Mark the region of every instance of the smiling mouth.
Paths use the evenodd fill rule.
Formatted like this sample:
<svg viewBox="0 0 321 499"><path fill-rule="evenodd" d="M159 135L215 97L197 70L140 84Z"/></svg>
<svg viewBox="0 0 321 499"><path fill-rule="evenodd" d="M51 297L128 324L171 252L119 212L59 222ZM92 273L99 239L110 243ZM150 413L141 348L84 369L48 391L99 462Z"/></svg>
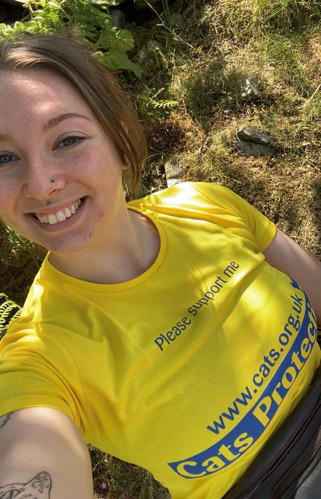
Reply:
<svg viewBox="0 0 321 499"><path fill-rule="evenodd" d="M35 213L32 215L36 218L43 224L47 224L54 225L63 222L68 218L72 217L76 212L79 208L84 200L84 198L81 198L70 206L58 211L54 214L42 215Z"/></svg>

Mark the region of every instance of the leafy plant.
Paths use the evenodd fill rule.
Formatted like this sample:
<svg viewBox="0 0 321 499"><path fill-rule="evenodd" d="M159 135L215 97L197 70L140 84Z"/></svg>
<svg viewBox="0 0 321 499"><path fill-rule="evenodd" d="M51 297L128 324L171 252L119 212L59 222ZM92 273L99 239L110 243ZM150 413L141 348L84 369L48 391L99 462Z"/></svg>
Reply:
<svg viewBox="0 0 321 499"><path fill-rule="evenodd" d="M15 318L19 316L21 312L20 306L8 298L4 293L0 293L0 341L5 334L10 321Z"/></svg>
<svg viewBox="0 0 321 499"><path fill-rule="evenodd" d="M161 99L158 97L165 91L165 87L158 90L152 89L144 89L138 97L139 106L140 110L143 115L147 115L151 118L159 120L165 117L168 113L179 105L179 102L175 100Z"/></svg>
<svg viewBox="0 0 321 499"><path fill-rule="evenodd" d="M31 261L35 264L35 268L39 268L45 254L45 250L39 246L20 235L8 226L6 226L0 219L0 247L1 251L0 256L0 262L5 261L13 267L20 268L29 261Z"/></svg>
<svg viewBox="0 0 321 499"><path fill-rule="evenodd" d="M139 78L141 74L140 67L129 59L127 54L134 46L134 41L130 31L113 27L107 8L112 4L112 0L100 0L100 10L86 0L53 0L49 1L27 0L24 5L29 11L28 19L15 22L13 26L4 23L0 23L0 39L17 39L22 32L37 33L51 33L64 34L69 31L73 31L81 39L86 39L93 48L98 59L112 70L130 70Z"/></svg>

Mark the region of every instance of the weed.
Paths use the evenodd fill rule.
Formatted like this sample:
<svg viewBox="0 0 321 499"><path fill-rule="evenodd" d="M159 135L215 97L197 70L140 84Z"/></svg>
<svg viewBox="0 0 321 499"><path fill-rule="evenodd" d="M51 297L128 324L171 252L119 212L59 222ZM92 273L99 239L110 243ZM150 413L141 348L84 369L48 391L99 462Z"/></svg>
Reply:
<svg viewBox="0 0 321 499"><path fill-rule="evenodd" d="M5 334L10 321L16 318L20 315L21 311L20 306L8 298L4 293L0 293L0 341Z"/></svg>
<svg viewBox="0 0 321 499"><path fill-rule="evenodd" d="M129 31L124 29L117 29L112 26L111 19L108 13L108 6L112 4L112 0L100 0L100 11L92 3L85 0L52 0L48 2L36 0L27 0L24 6L29 10L29 20L18 21L12 26L4 23L0 24L0 39L17 39L23 32L34 33L52 33L65 34L70 30L81 39L86 39L95 51L97 58L111 70L132 70L136 76L140 78L141 72L139 66L131 61L126 53L134 47L133 37Z"/></svg>
<svg viewBox="0 0 321 499"><path fill-rule="evenodd" d="M321 21L321 6L319 0L276 0L272 1L268 0L257 0L256 14L257 22L267 30L276 30L280 32L291 31L295 30L301 32L307 29L312 24L314 25Z"/></svg>
<svg viewBox="0 0 321 499"><path fill-rule="evenodd" d="M96 497L103 498L142 499L171 499L167 490L154 480L151 474L139 467L122 461L112 456L103 453L94 447L88 446L91 458L95 488Z"/></svg>
<svg viewBox="0 0 321 499"><path fill-rule="evenodd" d="M179 105L178 101L174 100L165 99L161 99L160 96L165 91L164 87L157 90L150 88L142 91L138 97L138 107L142 118L146 117L150 120L160 120L167 116L170 111L174 109Z"/></svg>
<svg viewBox="0 0 321 499"><path fill-rule="evenodd" d="M45 250L44 250L32 242L21 236L9 227L2 223L0 218L0 263L5 262L17 268L21 268L27 261L31 261L35 264L36 268L39 268L45 254Z"/></svg>

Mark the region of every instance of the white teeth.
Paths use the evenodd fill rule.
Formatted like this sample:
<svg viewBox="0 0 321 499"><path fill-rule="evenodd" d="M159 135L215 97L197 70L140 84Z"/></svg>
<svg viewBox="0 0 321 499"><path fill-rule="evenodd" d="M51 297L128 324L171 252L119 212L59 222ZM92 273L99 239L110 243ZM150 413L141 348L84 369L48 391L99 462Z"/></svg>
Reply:
<svg viewBox="0 0 321 499"><path fill-rule="evenodd" d="M57 223L58 221L55 215L51 214L48 216L49 224L51 224L52 225Z"/></svg>
<svg viewBox="0 0 321 499"><path fill-rule="evenodd" d="M56 215L58 222L62 222L66 220L67 217L65 215L62 211L57 212L57 215Z"/></svg>
<svg viewBox="0 0 321 499"><path fill-rule="evenodd" d="M82 203L82 202L79 198L79 200L72 204L71 206L59 211L55 214L49 214L48 216L36 215L38 219L41 223L46 224L54 225L60 222L62 222L73 215L77 211L79 207Z"/></svg>
<svg viewBox="0 0 321 499"><path fill-rule="evenodd" d="M42 217L38 217L41 223L49 223L48 218L49 217L44 216Z"/></svg>

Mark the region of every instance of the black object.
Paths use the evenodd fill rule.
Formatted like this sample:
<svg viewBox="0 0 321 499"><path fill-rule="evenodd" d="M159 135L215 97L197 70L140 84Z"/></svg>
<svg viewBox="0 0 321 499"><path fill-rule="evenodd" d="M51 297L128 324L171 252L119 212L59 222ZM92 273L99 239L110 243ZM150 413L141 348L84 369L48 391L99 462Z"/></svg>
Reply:
<svg viewBox="0 0 321 499"><path fill-rule="evenodd" d="M321 365L315 373L310 389L287 419L271 438L237 484L225 495L223 499L321 499Z"/></svg>

